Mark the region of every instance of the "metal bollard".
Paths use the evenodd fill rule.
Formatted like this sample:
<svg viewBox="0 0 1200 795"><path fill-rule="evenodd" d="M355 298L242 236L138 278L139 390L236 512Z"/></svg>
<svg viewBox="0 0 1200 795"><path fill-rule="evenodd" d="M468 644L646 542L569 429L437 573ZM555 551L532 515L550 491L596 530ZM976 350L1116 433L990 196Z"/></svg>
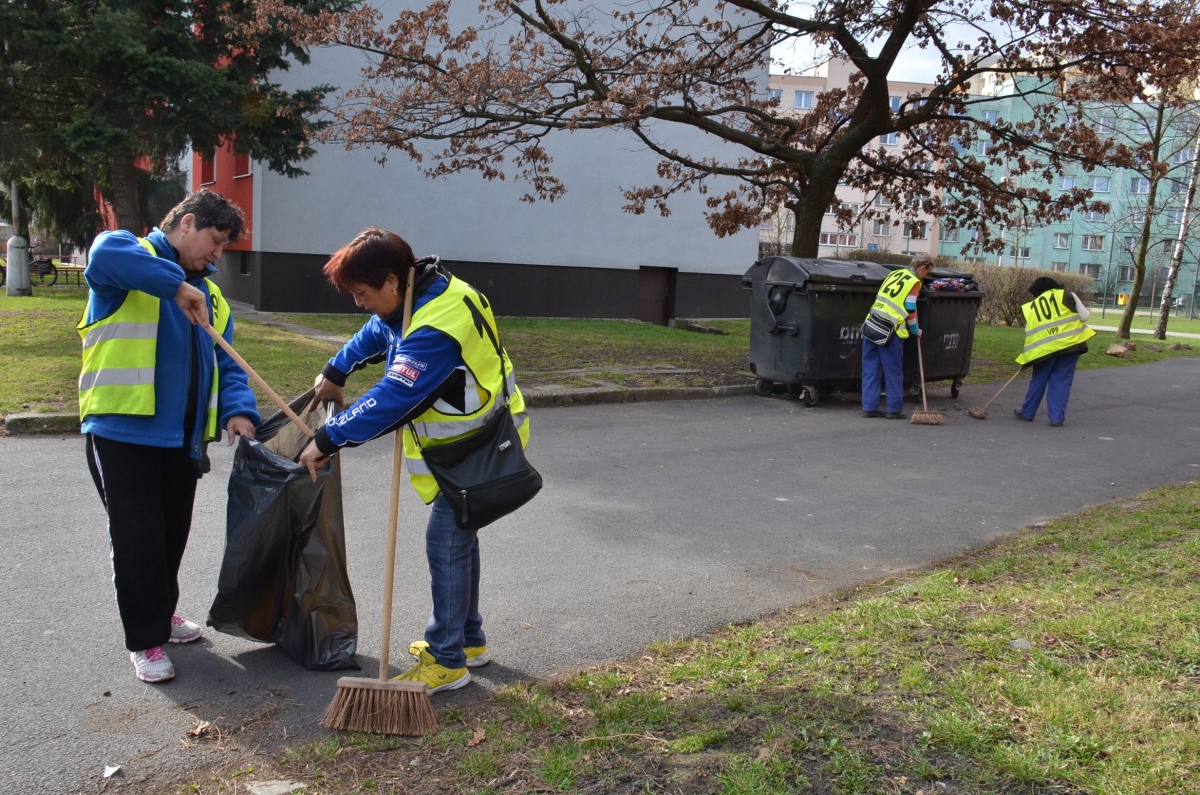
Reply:
<svg viewBox="0 0 1200 795"><path fill-rule="evenodd" d="M29 258L28 243L24 237L15 235L7 241L7 259L6 292L8 297L21 296L27 297L32 295L29 271Z"/></svg>

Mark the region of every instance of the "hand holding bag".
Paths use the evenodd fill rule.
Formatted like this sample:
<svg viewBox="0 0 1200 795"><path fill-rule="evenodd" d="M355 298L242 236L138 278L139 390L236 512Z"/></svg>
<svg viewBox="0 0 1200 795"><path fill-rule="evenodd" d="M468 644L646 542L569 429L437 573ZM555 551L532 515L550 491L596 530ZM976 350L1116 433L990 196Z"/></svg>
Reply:
<svg viewBox="0 0 1200 795"><path fill-rule="evenodd" d="M409 424L427 466L454 511L458 528L468 531L475 531L514 511L532 499L542 487L542 478L527 460L508 405L510 396L504 371L502 350L497 340L493 340L496 345L504 393L504 403L497 406L485 425L471 436L442 445L421 447L415 428Z"/></svg>

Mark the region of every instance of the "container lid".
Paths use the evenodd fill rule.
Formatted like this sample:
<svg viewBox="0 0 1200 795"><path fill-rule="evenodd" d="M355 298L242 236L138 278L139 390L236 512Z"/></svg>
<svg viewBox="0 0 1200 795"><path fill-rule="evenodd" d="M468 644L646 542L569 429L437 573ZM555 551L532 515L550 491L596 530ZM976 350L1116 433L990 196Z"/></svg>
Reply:
<svg viewBox="0 0 1200 795"><path fill-rule="evenodd" d="M974 274L967 272L945 267L935 267L928 278L932 279L949 278L971 280L975 279ZM906 266L893 264L888 264L883 266L890 272Z"/></svg>
<svg viewBox="0 0 1200 795"><path fill-rule="evenodd" d="M766 269L765 282L770 285L791 285L799 289L807 284L820 285L843 285L849 287L869 287L876 290L890 271L876 263L866 262L784 257L776 256L765 259L763 263Z"/></svg>

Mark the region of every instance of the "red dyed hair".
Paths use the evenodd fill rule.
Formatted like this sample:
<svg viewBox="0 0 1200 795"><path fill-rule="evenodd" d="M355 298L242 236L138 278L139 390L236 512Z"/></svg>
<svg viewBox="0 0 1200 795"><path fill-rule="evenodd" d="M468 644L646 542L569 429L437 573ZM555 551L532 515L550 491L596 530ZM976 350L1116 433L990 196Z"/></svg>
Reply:
<svg viewBox="0 0 1200 795"><path fill-rule="evenodd" d="M409 244L395 233L370 226L361 232L350 242L334 253L324 267L323 272L331 284L341 292L347 292L354 283L378 289L382 288L389 274L396 274L401 288L406 285L409 270L415 266L415 258Z"/></svg>

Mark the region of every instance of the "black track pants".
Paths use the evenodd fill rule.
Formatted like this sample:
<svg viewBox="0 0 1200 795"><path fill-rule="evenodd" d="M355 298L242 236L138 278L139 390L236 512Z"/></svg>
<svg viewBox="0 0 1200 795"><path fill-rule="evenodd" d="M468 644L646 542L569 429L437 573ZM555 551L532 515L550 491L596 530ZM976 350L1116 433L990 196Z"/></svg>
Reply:
<svg viewBox="0 0 1200 795"><path fill-rule="evenodd" d="M190 530L197 479L196 471L185 448L161 448L120 442L88 434L85 442L89 468L108 514L114 585L127 648L134 652L169 642L170 620L175 610L179 594L177 575Z"/></svg>

